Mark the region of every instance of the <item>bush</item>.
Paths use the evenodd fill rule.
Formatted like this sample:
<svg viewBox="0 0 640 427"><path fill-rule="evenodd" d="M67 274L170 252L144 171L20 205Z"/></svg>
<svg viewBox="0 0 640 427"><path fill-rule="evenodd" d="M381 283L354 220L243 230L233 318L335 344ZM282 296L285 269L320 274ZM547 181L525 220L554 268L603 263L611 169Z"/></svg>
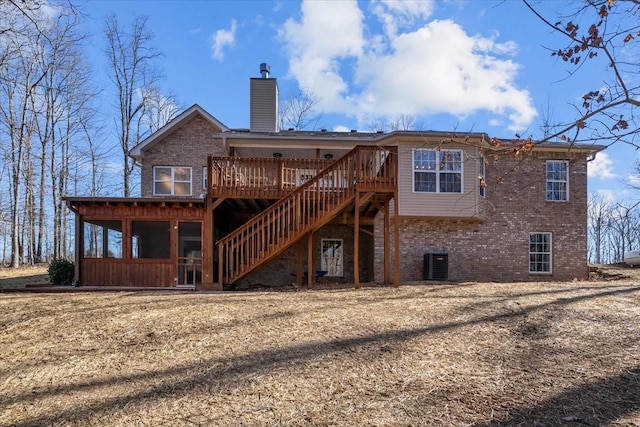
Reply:
<svg viewBox="0 0 640 427"><path fill-rule="evenodd" d="M75 273L74 272L74 263L65 259L54 259L50 264L48 268L48 274L49 282L55 285L71 285L73 281Z"/></svg>

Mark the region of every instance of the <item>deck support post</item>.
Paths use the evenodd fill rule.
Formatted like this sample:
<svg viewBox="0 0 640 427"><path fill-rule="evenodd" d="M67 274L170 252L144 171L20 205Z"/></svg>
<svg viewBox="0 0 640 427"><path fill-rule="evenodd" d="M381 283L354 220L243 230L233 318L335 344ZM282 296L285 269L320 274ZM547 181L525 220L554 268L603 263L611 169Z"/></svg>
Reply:
<svg viewBox="0 0 640 427"><path fill-rule="evenodd" d="M315 278L315 272L313 262L313 231L308 233L307 246L307 285L308 289L312 289Z"/></svg>
<svg viewBox="0 0 640 427"><path fill-rule="evenodd" d="M384 276L383 280L385 284L391 284L390 267L390 235L391 237L390 228L390 210L389 205L391 200L391 196L387 196L385 203L384 210L384 227L383 231L384 247Z"/></svg>
<svg viewBox="0 0 640 427"><path fill-rule="evenodd" d="M302 261L303 255L303 243L301 240L296 246L296 257L297 261L296 278L296 283L297 287L301 287L302 283L303 269Z"/></svg>
<svg viewBox="0 0 640 427"><path fill-rule="evenodd" d="M359 245L360 223L360 195L358 191L356 191L356 194L354 206L355 209L354 214L354 248L353 257L354 279L354 285L355 289L360 289L359 260Z"/></svg>
<svg viewBox="0 0 640 427"><path fill-rule="evenodd" d="M394 278L394 287L397 288L399 287L400 279L400 238L399 213L398 192L397 188L394 194L394 227L395 249L394 257L395 255Z"/></svg>

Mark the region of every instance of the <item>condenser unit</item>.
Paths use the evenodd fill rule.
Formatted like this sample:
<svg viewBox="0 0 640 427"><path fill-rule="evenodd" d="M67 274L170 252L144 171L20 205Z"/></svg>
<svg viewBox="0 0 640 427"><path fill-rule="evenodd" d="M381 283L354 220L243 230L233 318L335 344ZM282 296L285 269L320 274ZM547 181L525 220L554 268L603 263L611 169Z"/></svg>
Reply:
<svg viewBox="0 0 640 427"><path fill-rule="evenodd" d="M424 255L423 278L425 280L448 280L448 253L428 253Z"/></svg>

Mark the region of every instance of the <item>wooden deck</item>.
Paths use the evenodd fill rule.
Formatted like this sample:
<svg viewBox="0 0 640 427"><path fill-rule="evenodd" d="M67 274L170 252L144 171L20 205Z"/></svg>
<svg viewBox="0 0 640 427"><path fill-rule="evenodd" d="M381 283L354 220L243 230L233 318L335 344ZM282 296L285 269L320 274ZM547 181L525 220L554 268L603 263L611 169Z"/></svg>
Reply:
<svg viewBox="0 0 640 427"><path fill-rule="evenodd" d="M355 206L356 219L360 208L367 200L383 195L387 201L397 195L397 147L358 146L341 158L329 164L325 161L264 159L209 158L207 170L212 171L209 181L209 198L248 197L253 193L264 197L281 195L279 200L261 213L217 242L219 271L218 276L219 283L233 283L281 254L306 235L320 228L349 206Z"/></svg>
<svg viewBox="0 0 640 427"><path fill-rule="evenodd" d="M292 159L228 157L208 157L208 197L256 198L279 199L286 196L298 187L331 165L333 161L317 159Z"/></svg>

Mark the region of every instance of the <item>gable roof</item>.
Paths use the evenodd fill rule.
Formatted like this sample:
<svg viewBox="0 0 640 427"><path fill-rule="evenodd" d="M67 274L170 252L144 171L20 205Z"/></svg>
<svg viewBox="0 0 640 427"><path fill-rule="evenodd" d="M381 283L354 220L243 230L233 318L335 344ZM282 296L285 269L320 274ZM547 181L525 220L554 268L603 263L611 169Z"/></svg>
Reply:
<svg viewBox="0 0 640 427"><path fill-rule="evenodd" d="M142 155L142 151L146 148L152 145L183 125L186 122L197 115L201 116L212 125L224 132L231 130L225 125L197 104L195 104L184 111L155 132L131 149L128 154L132 157L139 160Z"/></svg>

